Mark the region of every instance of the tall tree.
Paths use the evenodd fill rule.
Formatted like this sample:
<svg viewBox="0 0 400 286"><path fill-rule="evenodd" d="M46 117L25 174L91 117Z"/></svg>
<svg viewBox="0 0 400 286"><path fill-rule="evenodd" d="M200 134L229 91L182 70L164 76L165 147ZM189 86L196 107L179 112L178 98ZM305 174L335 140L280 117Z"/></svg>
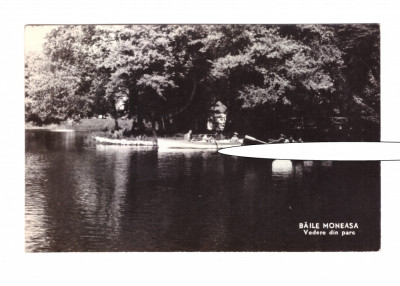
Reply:
<svg viewBox="0 0 400 286"><path fill-rule="evenodd" d="M26 110L37 117L43 122L58 122L69 118L76 119L86 116L91 113L92 109L93 98L89 92L92 82L92 71L89 57L85 57L85 49L91 44L88 43L90 26L61 26L51 31L47 36L47 40L44 45L44 55L27 56L26 61L26 72L27 78L26 83L27 105Z"/></svg>

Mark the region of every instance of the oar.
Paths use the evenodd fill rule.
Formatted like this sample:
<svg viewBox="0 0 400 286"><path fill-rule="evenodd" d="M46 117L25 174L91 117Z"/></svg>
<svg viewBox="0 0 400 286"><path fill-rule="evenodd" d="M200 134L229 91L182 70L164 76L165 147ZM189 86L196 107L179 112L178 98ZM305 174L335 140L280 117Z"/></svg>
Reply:
<svg viewBox="0 0 400 286"><path fill-rule="evenodd" d="M244 138L252 141L256 141L264 144L269 144L266 142L262 141L250 136L246 135L245 136Z"/></svg>

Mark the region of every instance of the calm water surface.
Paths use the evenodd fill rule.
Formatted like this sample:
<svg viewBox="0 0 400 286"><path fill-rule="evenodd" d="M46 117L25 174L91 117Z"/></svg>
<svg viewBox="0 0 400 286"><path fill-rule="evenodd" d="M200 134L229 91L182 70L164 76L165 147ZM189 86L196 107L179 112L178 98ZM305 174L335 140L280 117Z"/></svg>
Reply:
<svg viewBox="0 0 400 286"><path fill-rule="evenodd" d="M180 151L168 152L130 147L93 145L87 139L87 133L81 132L64 133L41 130L26 130L25 248L27 252L106 251L235 251L378 250L380 246L380 164L376 162L287 161L240 158L222 155L211 151ZM358 222L359 228L355 236L348 237L334 236L305 236L298 226L304 222Z"/></svg>

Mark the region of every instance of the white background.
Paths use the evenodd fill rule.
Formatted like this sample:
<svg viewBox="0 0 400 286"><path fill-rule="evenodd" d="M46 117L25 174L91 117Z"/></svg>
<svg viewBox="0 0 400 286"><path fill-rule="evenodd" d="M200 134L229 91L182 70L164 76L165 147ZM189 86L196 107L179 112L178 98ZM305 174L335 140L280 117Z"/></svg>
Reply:
<svg viewBox="0 0 400 286"><path fill-rule="evenodd" d="M400 285L399 267L400 211L399 180L400 162L382 162L382 248L380 252L350 253L109 253L83 254L79 253L59 254L25 254L24 249L24 107L23 33L25 24L107 23L361 23L381 23L382 53L382 141L400 141L399 118L399 90L400 12L394 1L320 1L254 1L250 0L210 1L192 1L176 0L156 1L78 0L34 1L2 0L0 6L0 63L1 125L0 172L1 176L0 201L0 285L173 285L311 285L315 284L332 285L379 285L389 281L393 285Z"/></svg>

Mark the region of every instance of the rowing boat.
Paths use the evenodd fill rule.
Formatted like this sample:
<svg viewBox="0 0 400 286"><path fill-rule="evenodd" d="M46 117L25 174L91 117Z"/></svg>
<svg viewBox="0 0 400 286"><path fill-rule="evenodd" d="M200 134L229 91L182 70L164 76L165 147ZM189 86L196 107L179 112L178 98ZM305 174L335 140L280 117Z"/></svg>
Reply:
<svg viewBox="0 0 400 286"><path fill-rule="evenodd" d="M211 150L218 150L224 148L241 146L242 144L242 140L241 140L237 143L232 143L228 140L220 140L212 142L200 141L188 141L168 139L163 138L159 138L158 141L158 147L161 149L188 149Z"/></svg>
<svg viewBox="0 0 400 286"><path fill-rule="evenodd" d="M97 136L91 137L98 143L102 144L111 145L136 146L157 147L161 149L188 149L211 150L218 150L224 148L241 146L243 141L241 140L237 143L232 143L228 140L220 140L212 142L198 141L188 141L160 138L157 140L157 144L155 141L132 140L124 139L115 139Z"/></svg>
<svg viewBox="0 0 400 286"><path fill-rule="evenodd" d="M111 145L115 145L134 146L144 146L148 147L157 146L157 144L153 141L136 140L120 139L115 139L97 136L93 136L92 138L98 143L102 144Z"/></svg>

